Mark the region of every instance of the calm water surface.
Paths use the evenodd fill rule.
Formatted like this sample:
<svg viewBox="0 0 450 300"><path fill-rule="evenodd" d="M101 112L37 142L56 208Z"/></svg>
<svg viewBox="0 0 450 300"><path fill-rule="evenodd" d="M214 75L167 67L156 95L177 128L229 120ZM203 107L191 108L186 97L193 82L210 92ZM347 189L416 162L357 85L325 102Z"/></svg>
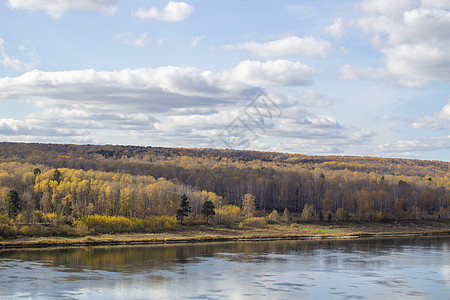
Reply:
<svg viewBox="0 0 450 300"><path fill-rule="evenodd" d="M277 299L450 299L450 237L431 237L427 238L397 238L381 239L245 242L132 246L116 246L15 250L0 250L0 299L30 298L43 299L258 299L264 298Z"/></svg>

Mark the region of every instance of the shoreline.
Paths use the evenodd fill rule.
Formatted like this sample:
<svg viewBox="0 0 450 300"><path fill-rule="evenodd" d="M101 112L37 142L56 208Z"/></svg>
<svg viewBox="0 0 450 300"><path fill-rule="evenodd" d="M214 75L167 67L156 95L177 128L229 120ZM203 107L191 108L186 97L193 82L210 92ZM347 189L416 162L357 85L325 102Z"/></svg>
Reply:
<svg viewBox="0 0 450 300"><path fill-rule="evenodd" d="M159 233L107 234L79 237L23 237L0 240L0 249L46 248L53 247L63 247L131 245L139 245L189 243L218 242L261 241L292 240L356 239L369 238L409 237L450 236L450 222L430 224L420 224L396 226L377 224L349 224L333 226L302 224L298 226L291 226L271 225L267 228L250 228L244 229L226 228L215 226L194 226L175 231Z"/></svg>

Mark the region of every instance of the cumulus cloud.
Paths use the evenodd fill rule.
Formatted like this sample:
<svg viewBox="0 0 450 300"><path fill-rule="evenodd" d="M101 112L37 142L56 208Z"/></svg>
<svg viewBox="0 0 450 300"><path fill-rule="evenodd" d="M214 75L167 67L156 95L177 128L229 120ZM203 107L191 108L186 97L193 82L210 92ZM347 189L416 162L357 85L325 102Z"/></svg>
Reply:
<svg viewBox="0 0 450 300"><path fill-rule="evenodd" d="M261 118L255 118L246 114L243 106L231 106L209 114L202 114L192 111L192 115L171 115L154 123L156 129L169 135L175 132L181 135L191 137L203 145L205 141L210 141L210 146L219 147L245 148L249 147L253 149L308 153L343 153L350 145L361 145L369 142L374 134L369 130L362 129L349 125L341 125L337 120L330 116L310 112L304 109L299 101L293 106L290 99L279 99L278 95L268 94L272 102L281 104L276 111L262 107L258 114ZM281 103L289 101L289 109L285 109ZM274 143L278 145L276 149L270 148Z"/></svg>
<svg viewBox="0 0 450 300"><path fill-rule="evenodd" d="M171 107L184 107L193 103L207 103L208 99L214 98L218 101L235 97L240 100L244 95L246 91L267 86L299 86L311 84L314 69L298 62L292 62L284 60L266 61L242 61L235 68L219 72L203 71L197 68L169 66L156 68L128 69L109 72L91 70L83 70L52 72L46 72L35 70L23 74L17 77L6 77L0 78L0 97L7 98L30 97L38 101L41 97L47 101L68 101L115 104L125 101L133 102L133 105L150 105L164 109Z"/></svg>
<svg viewBox="0 0 450 300"><path fill-rule="evenodd" d="M429 7L445 9L450 9L450 2L446 0L421 0L422 5L425 7Z"/></svg>
<svg viewBox="0 0 450 300"><path fill-rule="evenodd" d="M448 103L444 105L441 111L434 113L430 115L425 115L412 122L412 127L419 129L436 130L450 130L450 97Z"/></svg>
<svg viewBox="0 0 450 300"><path fill-rule="evenodd" d="M174 22L178 22L183 21L188 18L190 14L194 11L194 7L184 2L179 2L169 1L167 5L161 10L155 7L152 7L148 9L142 8L138 9L134 14L137 18L138 17L142 19L147 19L163 21Z"/></svg>
<svg viewBox="0 0 450 300"><path fill-rule="evenodd" d="M230 107L245 104L264 86L289 86L306 85L312 82L313 69L300 63L280 60L266 62L252 61L243 61L233 68L217 72L195 68L169 66L157 68L127 69L118 71L104 72L92 70L84 70L49 72L34 70L15 77L0 77L0 98L26 101L42 110L26 115L23 120L2 120L0 127L0 138L9 136L8 140L25 141L35 140L55 142L62 141L61 136L67 137L65 141L116 143L119 134L122 143L144 144L173 145L174 141L185 141L184 145L194 146L209 137L217 135L237 114Z"/></svg>
<svg viewBox="0 0 450 300"><path fill-rule="evenodd" d="M86 135L87 130L83 129L76 130L67 128L44 127L40 126L36 127L27 120L24 121L12 119L0 119L0 136L17 137L21 137L26 139L26 137L34 137L38 136L43 137L43 136L50 137L80 137Z"/></svg>
<svg viewBox="0 0 450 300"><path fill-rule="evenodd" d="M327 27L325 27L324 31L330 34L336 39L341 39L344 33L344 27L343 23L342 18L337 18L333 24Z"/></svg>
<svg viewBox="0 0 450 300"><path fill-rule="evenodd" d="M259 57L264 58L282 57L292 55L323 58L331 53L331 43L323 40L310 37L305 37L303 38L295 36L290 36L277 40L264 43L250 42L234 45L228 45L222 46L228 50L242 50L247 51Z"/></svg>
<svg viewBox="0 0 450 300"><path fill-rule="evenodd" d="M0 119L0 137L12 141L34 141L92 143L115 142L115 136L125 132L129 134L139 132L143 133L154 130L154 123L156 119L148 113L141 112L125 113L125 109L115 108L117 109L106 108L100 105L96 106L89 106L76 104L60 107L50 107L40 111L31 113L25 116L23 120L7 119ZM127 142L125 133L121 142Z"/></svg>
<svg viewBox="0 0 450 300"><path fill-rule="evenodd" d="M227 73L228 80L234 81L239 84L243 84L249 86L258 86L262 87L277 86L297 86L312 85L312 76L315 72L313 68L298 62L293 62L279 59L271 61L263 62L247 60L239 63L231 72Z"/></svg>
<svg viewBox="0 0 450 300"><path fill-rule="evenodd" d="M380 144L377 147L377 152L381 152L391 156L398 154L402 154L408 156L418 152L439 150L448 149L450 148L450 135L446 136L426 137L421 139L411 140L400 140L396 142L392 143Z"/></svg>
<svg viewBox="0 0 450 300"><path fill-rule="evenodd" d="M414 1L408 0L398 0L394 1L386 0L365 0L367 1L362 1L359 5L364 12L371 14L375 14L384 15L392 17L397 17L402 16L405 11L415 8L415 4Z"/></svg>
<svg viewBox="0 0 450 300"><path fill-rule="evenodd" d="M364 72L364 68L344 66L340 77L344 79L359 79L363 78L374 79L385 76L395 78L400 85L411 87L422 87L434 81L450 81L450 31L446 29L450 27L450 13L445 2L436 0L424 1L401 0L397 1L381 0L365 0L359 6L363 12L362 17L352 22L353 25L361 29L369 35L373 46L380 50L383 58L383 66L372 70L378 69L374 78L372 72Z"/></svg>
<svg viewBox="0 0 450 300"><path fill-rule="evenodd" d="M97 11L108 15L112 15L116 12L118 0L78 0L74 1L70 0L7 0L5 4L12 9L23 9L30 12L39 11L43 11L51 17L55 19L60 19L64 13L74 10L77 11Z"/></svg>

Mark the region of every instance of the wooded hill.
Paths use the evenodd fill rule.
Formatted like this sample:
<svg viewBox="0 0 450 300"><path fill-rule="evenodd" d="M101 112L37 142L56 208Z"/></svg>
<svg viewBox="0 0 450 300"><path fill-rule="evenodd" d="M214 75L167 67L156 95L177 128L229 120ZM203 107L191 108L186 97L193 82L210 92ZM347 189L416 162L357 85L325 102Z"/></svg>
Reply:
<svg viewBox="0 0 450 300"><path fill-rule="evenodd" d="M450 185L449 162L408 159L345 156L310 156L295 154L224 149L198 149L100 145L72 145L0 142L0 214L11 214L11 190L16 191L20 204L17 212L31 212L52 213L67 218L78 218L88 215L93 215L137 217L174 215L182 194L188 195L194 213L199 215L202 203L210 198L217 208L227 203L240 207L245 194L252 194L261 215L274 209L282 212L286 209L293 213L301 213L308 220L320 219L366 221L385 221L397 219L450 219Z"/></svg>

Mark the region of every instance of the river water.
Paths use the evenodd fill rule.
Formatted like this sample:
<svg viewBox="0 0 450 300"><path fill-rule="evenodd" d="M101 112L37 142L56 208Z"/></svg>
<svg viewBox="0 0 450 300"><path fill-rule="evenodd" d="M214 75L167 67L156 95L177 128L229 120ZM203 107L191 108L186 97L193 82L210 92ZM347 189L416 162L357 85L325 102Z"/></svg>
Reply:
<svg viewBox="0 0 450 300"><path fill-rule="evenodd" d="M450 237L435 237L413 238L398 237L377 239L330 240L272 241L154 245L81 247L42 249L0 250L0 299L30 298L37 299L280 299L450 299Z"/></svg>

